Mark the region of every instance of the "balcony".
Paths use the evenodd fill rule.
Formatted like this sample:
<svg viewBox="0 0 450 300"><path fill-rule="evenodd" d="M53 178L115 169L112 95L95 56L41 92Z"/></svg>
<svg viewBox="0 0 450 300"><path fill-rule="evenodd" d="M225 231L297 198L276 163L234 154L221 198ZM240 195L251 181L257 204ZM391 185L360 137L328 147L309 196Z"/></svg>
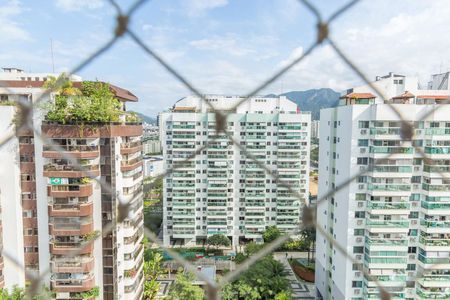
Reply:
<svg viewBox="0 0 450 300"><path fill-rule="evenodd" d="M143 165L142 157L139 156L130 160L125 160L121 162L121 171L123 172L130 171L139 167Z"/></svg>
<svg viewBox="0 0 450 300"><path fill-rule="evenodd" d="M49 204L48 206L48 210L49 216L54 217L74 217L87 216L92 215L93 211L93 203L91 202L87 202L85 203L71 204L67 203L63 204Z"/></svg>
<svg viewBox="0 0 450 300"><path fill-rule="evenodd" d="M59 278L55 278L55 275L51 280L51 289L57 292L84 292L92 289L95 285L94 275L90 274L82 276L80 279L70 278L65 279Z"/></svg>
<svg viewBox="0 0 450 300"><path fill-rule="evenodd" d="M81 222L67 223L49 223L49 234L51 235L64 236L83 235L94 232L93 220L86 220Z"/></svg>
<svg viewBox="0 0 450 300"><path fill-rule="evenodd" d="M129 142L123 143L121 144L120 153L122 155L130 154L142 151L143 147L141 141L137 141L133 142Z"/></svg>
<svg viewBox="0 0 450 300"><path fill-rule="evenodd" d="M409 220L388 220L390 221L384 220L374 220L366 219L366 223L367 227L372 228L408 228L409 226Z"/></svg>
<svg viewBox="0 0 450 300"><path fill-rule="evenodd" d="M42 156L45 158L64 158L65 155L70 155L70 157L79 158L95 158L99 156L99 146L95 145L96 146L82 145L60 145L59 148L62 148L62 151L56 151L52 147L48 145L43 145L43 151Z"/></svg>
<svg viewBox="0 0 450 300"><path fill-rule="evenodd" d="M52 271L54 273L87 273L91 272L94 268L94 257L75 257L73 258L64 258L62 259L56 258L51 261Z"/></svg>
<svg viewBox="0 0 450 300"><path fill-rule="evenodd" d="M93 252L94 245L92 243L72 242L50 242L50 253L54 255L66 255L70 252L77 251L77 253L81 255L84 254L89 254Z"/></svg>
<svg viewBox="0 0 450 300"><path fill-rule="evenodd" d="M55 185L51 185L47 186L48 196L57 198L78 197L88 197L92 195L93 193L93 189L92 184L88 183L90 184L71 184Z"/></svg>
<svg viewBox="0 0 450 300"><path fill-rule="evenodd" d="M379 154L413 154L413 148L411 147L396 147L378 146L370 146L369 151L370 153Z"/></svg>
<svg viewBox="0 0 450 300"><path fill-rule="evenodd" d="M63 165L53 164L49 163L49 164L44 165L44 170L43 175L46 177L55 177L70 178L91 177L95 177L100 176L100 171L98 165L84 165L81 169L77 166L67 165Z"/></svg>
<svg viewBox="0 0 450 300"><path fill-rule="evenodd" d="M418 299L450 299L450 291L447 290L449 289L435 288L431 288L430 290L424 289L419 286L416 290L416 293L418 297Z"/></svg>

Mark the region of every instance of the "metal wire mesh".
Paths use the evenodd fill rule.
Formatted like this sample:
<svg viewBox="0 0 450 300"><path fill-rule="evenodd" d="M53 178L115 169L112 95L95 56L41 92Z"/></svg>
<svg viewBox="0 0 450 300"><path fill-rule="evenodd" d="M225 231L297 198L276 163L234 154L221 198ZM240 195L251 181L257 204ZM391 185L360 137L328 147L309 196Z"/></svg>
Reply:
<svg viewBox="0 0 450 300"><path fill-rule="evenodd" d="M126 36L136 43L145 53L151 57L164 69L189 90L207 104L215 114L217 134L222 133L226 135L231 143L235 144L250 159L272 176L279 186L286 188L301 201L305 200L288 185L284 183L262 162L257 159L227 133L226 126L227 113L215 110L211 102L206 101L202 93L182 75L170 64L148 45L128 26L135 12L140 9L147 0L137 0L128 11L124 12L120 6L113 0L107 1L116 10L116 27L112 36L106 43L72 69L69 74L77 73L113 47L117 41ZM343 51L332 37L329 30L336 19L344 14L360 0L352 0L331 15L327 20L323 19L321 13L314 4L306 0L299 0L299 5L303 5L314 15L316 23L316 39L304 52L287 65L280 69L248 93L234 108L251 97L256 95L266 87L274 82L316 50L318 46L324 43L328 43L340 58L355 74L372 88L375 93L386 102L402 122L401 131L402 142L410 145L414 132L414 128L394 106L390 105L386 96L370 82L364 72ZM144 233L147 238L169 253L176 261L195 274L201 280L206 281L208 290L206 295L208 299L220 299L220 289L235 279L250 265L272 252L287 240L293 234L285 234L267 245L261 250L252 256L244 263L238 265L236 269L228 273L218 282L214 282L197 271L195 267L176 252L169 248L165 248L156 235L147 228L144 228ZM40 139L53 150L61 152L63 158L68 160L79 170L83 169L78 160L69 154L62 152L62 148L42 135L32 124L32 112L37 109L40 102L64 84L67 78L60 77L53 88L48 89L33 103L22 101L18 102L20 117L15 131L27 129L33 131L35 138ZM302 223L303 227L315 226L320 233L340 252L350 261L357 263L354 256L341 245L322 227L317 224L313 207L305 207ZM353 176L325 193L317 202L319 204L325 201L359 177L371 171L374 166L369 164L368 167ZM39 276L32 274L26 274L32 279L26 293L29 300L38 292L43 280L52 271L48 269ZM122 222L128 216L129 203L119 198L119 211L118 222ZM366 277L375 282L380 291L380 299L391 299L390 295L376 279L362 269ZM111 191L110 185L89 172L89 177L96 181L107 191ZM113 231L116 224L111 222L103 230L102 234L96 237L106 236ZM208 147L207 143L199 148L183 162L191 161L198 154ZM13 132L0 138L0 148L15 136ZM433 160L417 146L412 145L419 154L432 165ZM25 268L14 260L10 253L3 252L4 259L8 259L21 268ZM163 178L178 169L175 167L168 170L159 177ZM79 251L67 253L67 257L78 255ZM426 119L433 111L423 115L422 120ZM95 239L85 242L87 245L93 243ZM445 177L445 173L441 173L441 177ZM298 232L303 228L298 228ZM389 155L384 158L393 156Z"/></svg>

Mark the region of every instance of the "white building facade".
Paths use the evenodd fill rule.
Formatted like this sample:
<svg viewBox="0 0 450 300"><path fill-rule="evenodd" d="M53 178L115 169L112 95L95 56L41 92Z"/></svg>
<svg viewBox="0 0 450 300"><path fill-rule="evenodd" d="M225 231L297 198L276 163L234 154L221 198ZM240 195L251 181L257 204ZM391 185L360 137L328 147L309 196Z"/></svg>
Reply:
<svg viewBox="0 0 450 300"><path fill-rule="evenodd" d="M348 91L341 99L341 106L322 110L320 124L319 183L318 199L322 198L326 193L367 168L368 172L360 176L320 203L317 208L318 223L356 260L356 265L348 259L321 234L317 231L316 276L316 286L319 297L325 299L381 299L375 280L385 287L394 299L450 299L450 180L442 176L450 174L450 105L441 102L450 96L450 90L419 90L417 78L391 74L376 79L373 84L386 94L392 106L402 113L404 120L414 127L412 141L403 141L401 134L402 121L384 101L373 94L369 86L361 86ZM421 151L431 159L423 159ZM362 270L371 276L365 276Z"/></svg>
<svg viewBox="0 0 450 300"><path fill-rule="evenodd" d="M231 96L205 95L206 100L218 110L229 113L226 122L226 135L222 132L217 135L215 115L207 104L197 97L186 97L176 103L171 112L160 113L160 119L165 170L172 168L177 169L164 179L164 214L163 223L164 245L178 244L191 245L204 243L208 236L215 234L223 234L229 237L234 246L248 240L261 240L261 235L267 226L275 225L283 231L293 232L299 228L303 203L308 202L309 184L309 147L311 114L299 113L296 104L284 98L265 98L255 97L245 101L243 97ZM301 202L287 188L279 186L274 178L263 168L251 159L257 159L302 197ZM196 148L206 147L190 161L183 161L195 154ZM237 144L248 151L248 155L228 139L227 135L231 136Z"/></svg>

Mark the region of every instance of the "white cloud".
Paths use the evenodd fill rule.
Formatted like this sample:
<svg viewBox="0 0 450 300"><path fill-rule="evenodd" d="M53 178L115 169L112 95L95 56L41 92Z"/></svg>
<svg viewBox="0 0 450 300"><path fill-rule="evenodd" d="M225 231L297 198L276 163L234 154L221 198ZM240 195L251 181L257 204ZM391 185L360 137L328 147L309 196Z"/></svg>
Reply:
<svg viewBox="0 0 450 300"><path fill-rule="evenodd" d="M18 0L13 0L2 6L0 6L0 35L3 42L8 41L28 41L32 40L29 32L22 28L21 24L16 21L17 19L16 17L20 15L24 10L21 4Z"/></svg>
<svg viewBox="0 0 450 300"><path fill-rule="evenodd" d="M205 50L222 51L233 56L243 56L256 52L248 47L245 47L243 43L239 43L236 37L229 35L225 36L215 36L211 38L200 39L189 42L189 45L199 50Z"/></svg>
<svg viewBox="0 0 450 300"><path fill-rule="evenodd" d="M448 21L447 17L450 13L448 2L444 0L429 2L423 8L423 2L415 1L408 3L408 9L397 3L368 1L350 11L331 27L331 35L339 47L370 80L374 79L376 75L384 75L391 71L405 75L418 76L424 84L429 78L430 74L450 70L450 41L448 37ZM331 47L325 43L304 60L283 76L284 85L290 89L299 89L329 87L339 91L362 84L361 78L341 60ZM291 51L288 58L280 61L278 67L284 66L302 54L304 50L301 46ZM378 16L387 16L382 19Z"/></svg>
<svg viewBox="0 0 450 300"><path fill-rule="evenodd" d="M103 7L105 1L101 0L56 0L56 6L60 8L65 11L79 11L85 9L95 9Z"/></svg>
<svg viewBox="0 0 450 300"><path fill-rule="evenodd" d="M209 10L210 10L228 5L228 0L184 0L183 5L186 11L188 16L194 17L196 16L200 16L204 14Z"/></svg>

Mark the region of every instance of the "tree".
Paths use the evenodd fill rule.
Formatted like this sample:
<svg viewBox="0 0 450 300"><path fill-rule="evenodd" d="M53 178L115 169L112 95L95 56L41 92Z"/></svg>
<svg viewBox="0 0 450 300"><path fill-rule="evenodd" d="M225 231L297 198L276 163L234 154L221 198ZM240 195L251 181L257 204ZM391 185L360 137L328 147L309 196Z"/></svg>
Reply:
<svg viewBox="0 0 450 300"><path fill-rule="evenodd" d="M241 300L278 299L283 300L291 298L283 298L283 296L290 296L289 282L286 277L286 272L283 264L273 259L272 255L268 255L256 263L249 267L249 269L241 274L238 279L224 287L222 294L222 298L226 300L236 299ZM282 295L284 291L286 295Z"/></svg>
<svg viewBox="0 0 450 300"><path fill-rule="evenodd" d="M222 234L215 234L207 238L207 244L210 246L216 246L217 248L220 246L229 247L231 244L229 238Z"/></svg>
<svg viewBox="0 0 450 300"><path fill-rule="evenodd" d="M169 291L168 300L204 300L204 290L200 287L192 284L195 279L195 275L189 272L184 273L183 269L179 269L175 280L170 287Z"/></svg>
<svg viewBox="0 0 450 300"><path fill-rule="evenodd" d="M281 233L279 229L275 226L268 226L264 233L263 234L263 238L265 243L269 243L281 236Z"/></svg>
<svg viewBox="0 0 450 300"><path fill-rule="evenodd" d="M53 76L48 76L47 80L44 84L43 86L44 88L53 90L57 95L72 96L81 95L81 91L73 86L73 84L69 77L66 73L63 73L57 78Z"/></svg>
<svg viewBox="0 0 450 300"><path fill-rule="evenodd" d="M26 290L17 286L14 286L10 292L5 288L0 289L0 300L20 300L29 299L26 295ZM50 291L48 287L44 286L43 285L31 299L33 300L37 300L52 299L56 296L54 292Z"/></svg>
<svg viewBox="0 0 450 300"><path fill-rule="evenodd" d="M143 270L145 278L144 289L144 299L151 300L155 299L160 285L157 281L158 276L160 276L163 272L162 264L163 256L159 253L155 252L150 259L145 261Z"/></svg>
<svg viewBox="0 0 450 300"><path fill-rule="evenodd" d="M314 227L310 226L305 228L301 231L301 234L304 240L307 245L308 249L308 266L310 262L310 254L313 247L314 249L314 246L316 238L316 231ZM311 252L314 253L314 251Z"/></svg>

